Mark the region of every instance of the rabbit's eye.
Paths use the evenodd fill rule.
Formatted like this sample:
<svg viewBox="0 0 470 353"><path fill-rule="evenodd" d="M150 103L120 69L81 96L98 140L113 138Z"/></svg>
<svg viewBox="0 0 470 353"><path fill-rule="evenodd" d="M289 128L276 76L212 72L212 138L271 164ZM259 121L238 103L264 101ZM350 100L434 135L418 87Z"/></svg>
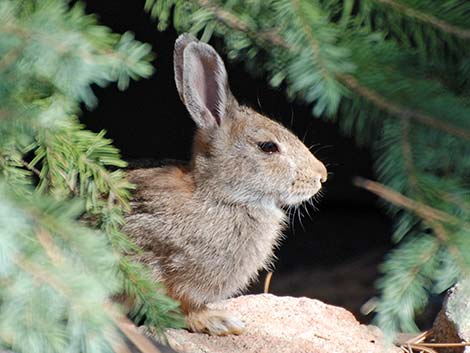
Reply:
<svg viewBox="0 0 470 353"><path fill-rule="evenodd" d="M258 146L263 152L268 153L270 154L279 152L279 148L277 144L276 143L271 141L266 141L268 142L262 142L258 143Z"/></svg>

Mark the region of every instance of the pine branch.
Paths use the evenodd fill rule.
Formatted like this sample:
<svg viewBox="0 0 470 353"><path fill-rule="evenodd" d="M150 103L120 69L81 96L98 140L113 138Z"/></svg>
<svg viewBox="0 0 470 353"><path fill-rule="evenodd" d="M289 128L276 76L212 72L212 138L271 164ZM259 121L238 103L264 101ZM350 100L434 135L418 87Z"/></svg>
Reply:
<svg viewBox="0 0 470 353"><path fill-rule="evenodd" d="M39 177L41 176L41 172L36 168L29 163L23 160L21 162L24 167L25 167L32 172L37 176Z"/></svg>
<svg viewBox="0 0 470 353"><path fill-rule="evenodd" d="M398 119L407 120L409 119L433 129L439 130L466 140L470 140L470 130L455 126L447 123L434 117L393 103L387 100L382 96L359 83L353 76L347 75L342 75L337 77L356 93L361 96L362 96L380 108Z"/></svg>
<svg viewBox="0 0 470 353"><path fill-rule="evenodd" d="M119 89L123 89L127 87L130 78L148 77L152 74L153 68L150 63L152 57L150 45L135 41L133 35L127 32L120 36L113 35L104 27L97 25L95 17L85 15L83 6L78 3L70 9L62 0L52 1L48 6L37 6L28 16L29 21L24 19L20 14L22 10L20 5L6 0L0 14L4 19L0 25L0 36L11 37L18 41L12 48L19 51L19 58L24 66L29 65L29 73L38 73L42 80L47 80L54 82L54 86L69 98L81 100L90 107L96 104L96 98L89 86L90 82L102 86L112 81L117 81ZM17 41L5 41L4 45L8 48ZM33 74L30 79L37 79L38 75ZM71 60L75 60L75 65L70 65ZM86 21L78 22L86 16Z"/></svg>
<svg viewBox="0 0 470 353"><path fill-rule="evenodd" d="M6 53L0 61L0 71L2 71L8 68L12 63L18 59L24 49L24 47L19 46L12 49L7 53ZM0 115L0 120L1 118L1 113Z"/></svg>
<svg viewBox="0 0 470 353"><path fill-rule="evenodd" d="M331 79L331 77L320 54L320 44L316 38L312 30L311 25L307 20L304 15L301 8L298 0L290 0L295 10L297 15L301 22L303 31L306 35L309 44L312 50L312 54L314 61L318 64L321 75L326 79Z"/></svg>
<svg viewBox="0 0 470 353"><path fill-rule="evenodd" d="M377 313L377 322L391 339L396 332L400 330L406 332L416 332L418 329L413 320L414 312L423 308L427 301L427 293L430 289L431 284L427 277L429 273L435 270L437 262L437 253L440 247L433 237L424 235L409 240L400 247L388 254L386 260L380 269L384 272L384 276L380 280L378 286L382 291L383 295L382 299L376 309Z"/></svg>
<svg viewBox="0 0 470 353"><path fill-rule="evenodd" d="M375 91L363 85L352 75L338 73L333 75L337 81L342 83L359 96L363 97L373 104L390 114L390 116L400 119L409 119L434 129L439 130L466 140L470 140L470 130L462 127L459 127L427 114L402 106L387 99ZM246 33L256 41L259 41L280 47L288 51L295 56L302 50L293 46L286 42L276 29L272 29L267 32L262 32L258 33L246 23L231 13L224 10L210 0L196 0L199 5L212 13L217 21L235 30ZM318 61L319 44L315 39L313 32L305 26L304 21L304 30L308 36L314 57L314 61ZM325 72L324 65L321 65L320 72Z"/></svg>
<svg viewBox="0 0 470 353"><path fill-rule="evenodd" d="M103 311L107 313L109 317L120 329L122 333L144 353L161 353L145 336L138 331L133 323L132 323L116 309L115 304L107 303L103 303ZM52 286L63 295L69 298L70 302L74 300L73 294L58 280L51 276L49 272L30 262L25 258L21 258L17 260L17 265L26 272L30 273L40 281ZM37 235L40 242L49 257L55 265L61 267L65 260L58 249L53 244L52 238L45 231L39 231ZM118 352L125 349L120 346L126 347L125 343L117 337L108 337L108 342L111 346L116 345L114 341L119 340L120 342L119 348L114 351Z"/></svg>
<svg viewBox="0 0 470 353"><path fill-rule="evenodd" d="M130 79L149 76L152 72L150 46L136 41L129 32L121 36L98 24L93 16L86 15L82 5L69 6L65 0L50 0L46 2L4 0L0 6L0 90L0 260L0 328L2 343L18 353L37 351L56 353L67 351L88 353L127 352L118 328L122 323L122 314L102 306L110 297L119 293L141 293L139 301L149 308L148 321L158 325L157 330L176 325L179 306L162 293L154 294L159 286L145 275L146 267L129 265L129 261L119 253L139 251L120 230L123 220L123 212L128 209L131 185L125 180L123 172L115 169L125 165L118 152L103 135L85 131L76 121L80 103L93 104L96 100L90 86L94 84L103 85L116 80L120 89L126 88ZM135 332L129 339L142 342ZM86 221L76 222L87 211ZM30 152L35 153L35 158L29 162ZM129 277L137 278L136 282L129 281ZM90 227L101 228L99 233Z"/></svg>
<svg viewBox="0 0 470 353"><path fill-rule="evenodd" d="M275 29L270 30L256 31L252 30L247 24L237 17L231 13L218 6L217 4L210 0L196 0L196 2L200 7L210 11L213 15L215 19L221 23L223 23L229 27L236 30L247 34L251 37L259 40L268 44L272 44L286 48L287 48L287 45L282 37L278 35ZM147 6L151 6L151 1L146 1L150 4Z"/></svg>
<svg viewBox="0 0 470 353"><path fill-rule="evenodd" d="M379 183L358 177L354 178L354 184L365 189L394 204L413 212L425 221L433 230L435 234L443 246L447 247L449 252L459 266L462 274L470 273L469 269L466 262L462 257L462 251L458 249L455 245L451 243L451 237L446 230L443 223L454 225L461 225L470 232L470 223L462 221L451 215L431 207L421 202L410 199L384 186Z"/></svg>
<svg viewBox="0 0 470 353"><path fill-rule="evenodd" d="M138 331L134 324L118 311L115 304L105 303L103 306L104 311L108 314L117 327L119 327L122 333L144 353L161 353L145 336ZM44 230L39 230L37 236L40 243L49 257L56 266L62 266L65 261L58 248L54 245L51 237ZM33 264L25 264L23 260L22 266L28 270L29 270L43 280L50 284L53 284L55 288L59 289L62 293L66 293L64 288L61 288L61 285L49 277L47 273L34 268ZM116 339L117 338L113 337L107 340L111 346ZM121 339L121 345L126 348L125 344Z"/></svg>
<svg viewBox="0 0 470 353"><path fill-rule="evenodd" d="M106 321L97 320L103 313L96 308L116 287L112 275L116 259L108 255L104 236L98 237L90 231L71 221L78 208L68 203L59 203L43 198L16 195L0 186L1 234L0 240L1 266L0 276L2 280L0 330L5 333L14 350L20 353L28 350L29 345L35 345L35 349L52 352L64 352L67 344L73 345L81 339L86 339L87 330L94 328L96 337L108 330ZM65 332L80 329L80 331L63 339ZM4 220L5 207L9 207L11 216ZM72 250L67 257L60 253ZM34 307L36 302L41 302L42 307ZM29 339L24 341L26 328ZM88 272L92 269L98 273ZM11 321L13 315L16 321ZM23 320L26 315L29 320Z"/></svg>
<svg viewBox="0 0 470 353"><path fill-rule="evenodd" d="M400 206L415 213L422 218L429 221L434 221L447 223L451 225L458 225L463 223L465 227L470 227L469 223L462 221L451 215L416 201L410 199L390 189L379 183L359 177L356 177L352 182L357 186L365 189L396 205Z"/></svg>
<svg viewBox="0 0 470 353"><path fill-rule="evenodd" d="M420 187L418 179L416 175L416 170L414 165L412 149L409 138L410 136L410 126L409 122L404 122L402 125L401 136L402 134L402 145L403 155L407 172L407 177L411 188L411 192L416 195L418 201L422 204L426 203L424 192ZM459 249L455 245L451 244L450 239L451 237L443 225L439 221L427 218L426 221L432 228L437 237L443 245L447 247L449 252L453 257L460 268L462 274L470 271L467 267L464 259L462 259Z"/></svg>
<svg viewBox="0 0 470 353"><path fill-rule="evenodd" d="M415 19L435 27L443 31L454 35L458 37L466 40L470 39L470 30L453 25L446 22L432 15L426 14L406 5L395 0L371 0L388 6L399 12L403 15L410 18Z"/></svg>
<svg viewBox="0 0 470 353"><path fill-rule="evenodd" d="M152 278L150 269L140 263L133 261L129 257L124 257L120 263L120 267L125 279L124 287L127 295L135 301L130 315L135 321L140 322L145 316L145 325L152 328L159 335L163 334L162 328L167 327L182 328L187 326L179 311L179 304L168 298L165 294L165 290L160 284L155 282Z"/></svg>

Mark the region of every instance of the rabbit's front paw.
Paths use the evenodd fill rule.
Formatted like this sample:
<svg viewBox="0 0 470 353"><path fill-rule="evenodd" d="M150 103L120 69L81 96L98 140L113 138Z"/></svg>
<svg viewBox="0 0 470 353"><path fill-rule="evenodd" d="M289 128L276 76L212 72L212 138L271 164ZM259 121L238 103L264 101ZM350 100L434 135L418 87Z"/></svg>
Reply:
<svg viewBox="0 0 470 353"><path fill-rule="evenodd" d="M226 335L233 334L237 335L243 332L245 325L241 320L222 311L210 310L205 310L197 312L192 312L187 315L187 319L188 327L191 331L196 332L207 333L211 335L223 336Z"/></svg>

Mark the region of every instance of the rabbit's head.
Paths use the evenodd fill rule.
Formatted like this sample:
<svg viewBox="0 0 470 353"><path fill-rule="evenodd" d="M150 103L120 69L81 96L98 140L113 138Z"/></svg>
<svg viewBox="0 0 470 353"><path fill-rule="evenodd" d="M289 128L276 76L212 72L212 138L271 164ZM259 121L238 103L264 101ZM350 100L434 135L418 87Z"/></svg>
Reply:
<svg viewBox="0 0 470 353"><path fill-rule="evenodd" d="M227 202L242 203L257 203L265 205L288 206L298 204L309 199L319 191L327 176L326 168L295 135L282 126L247 107L239 105L230 92L226 71L222 59L210 45L197 41L192 35L184 34L177 39L174 54L175 80L179 95L197 126L197 130L193 148L192 169L197 187L223 197Z"/></svg>

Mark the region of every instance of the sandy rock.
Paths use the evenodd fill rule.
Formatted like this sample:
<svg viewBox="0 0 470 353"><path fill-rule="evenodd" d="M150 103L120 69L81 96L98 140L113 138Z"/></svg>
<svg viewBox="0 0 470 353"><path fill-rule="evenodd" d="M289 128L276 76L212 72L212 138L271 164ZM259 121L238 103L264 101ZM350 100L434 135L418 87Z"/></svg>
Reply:
<svg viewBox="0 0 470 353"><path fill-rule="evenodd" d="M169 330L167 336L170 346L178 352L191 353L328 353L396 353L401 352L397 347L386 347L380 330L374 327L362 325L354 318L352 314L343 308L332 306L316 300L305 298L282 297L266 294L261 295L249 295L227 300L210 306L216 309L224 309L243 319L246 325L246 330L241 336L212 337L205 334L190 333L184 330Z"/></svg>
<svg viewBox="0 0 470 353"><path fill-rule="evenodd" d="M436 342L449 343L459 343L463 341L470 341L470 315L466 314L470 312L470 301L465 294L468 293L470 288L466 287L470 285L468 282L463 282L456 285L448 291L446 298L443 303L443 307L437 316L433 326L433 335ZM439 351L442 353L470 353L470 347L460 348L443 348Z"/></svg>

